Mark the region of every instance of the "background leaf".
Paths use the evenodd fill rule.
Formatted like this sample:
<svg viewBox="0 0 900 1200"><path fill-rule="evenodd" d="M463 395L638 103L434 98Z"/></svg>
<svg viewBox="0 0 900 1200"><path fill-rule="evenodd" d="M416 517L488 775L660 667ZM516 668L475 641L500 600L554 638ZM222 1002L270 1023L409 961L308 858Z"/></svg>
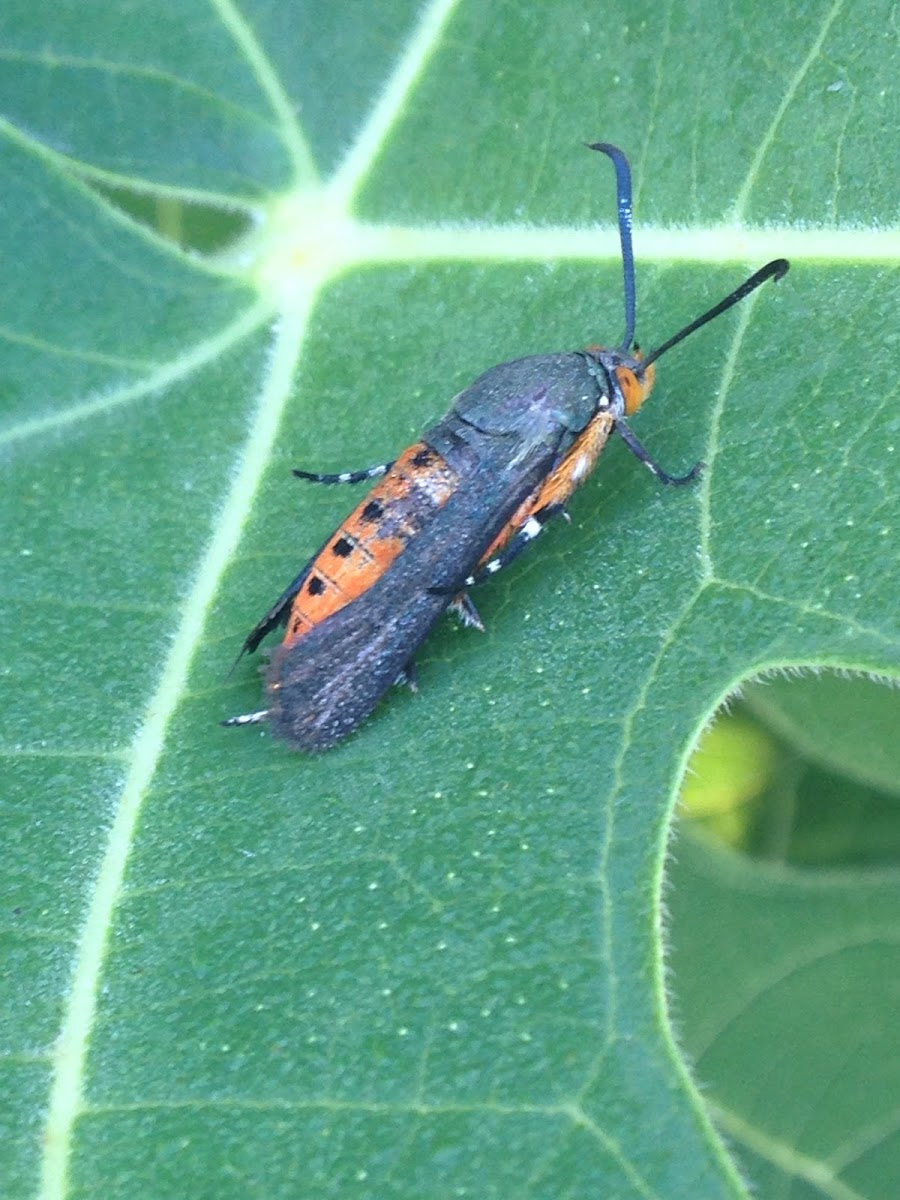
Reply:
<svg viewBox="0 0 900 1200"><path fill-rule="evenodd" d="M900 812L897 805L894 731L900 719L900 693L872 680L827 676L820 679L770 679L748 688L740 710L708 730L691 762L691 773L683 793L688 812L727 843L768 861L812 866L895 865L900 849Z"/></svg>
<svg viewBox="0 0 900 1200"><path fill-rule="evenodd" d="M670 1031L661 944L661 889L671 811L690 751L712 713L739 682L767 668L814 664L896 676L900 659L896 598L896 109L888 5L783 7L437 3L360 6L219 1L209 8L7 4L0 25L4 218L2 424L5 842L0 1168L9 1197L578 1196L743 1197L747 1175L766 1196L889 1197L895 1177L896 876L744 864L687 837L677 846L672 929L676 1014L705 1091L700 1094ZM421 657L421 694L393 694L359 735L321 759L298 758L261 732L218 730L216 720L258 705L259 682L249 662L220 682L248 628L354 501L292 480L288 468L350 469L393 456L494 361L620 337L622 319L611 171L580 144L600 136L625 146L636 170L641 341L656 344L772 256L792 257L792 273L666 359L639 433L670 470L709 463L698 487L666 494L615 444L572 506L572 518L479 597L486 637L441 624ZM180 249L145 224L155 201L196 230L204 207L246 219L241 241L214 257Z"/></svg>
<svg viewBox="0 0 900 1200"><path fill-rule="evenodd" d="M761 867L686 840L679 850L672 894L674 969L678 980L682 1034L700 1076L709 1082L715 1118L742 1148L741 1157L762 1195L888 1196L894 1172L893 1108L896 1084L898 973L896 923L897 886L894 875L798 872L778 866Z"/></svg>
<svg viewBox="0 0 900 1200"><path fill-rule="evenodd" d="M754 713L776 729L808 758L822 766L837 769L860 782L873 785L895 794L900 786L900 751L892 736L900 716L900 695L894 690L860 679L841 679L832 675L822 679L774 680L754 687L745 698Z"/></svg>

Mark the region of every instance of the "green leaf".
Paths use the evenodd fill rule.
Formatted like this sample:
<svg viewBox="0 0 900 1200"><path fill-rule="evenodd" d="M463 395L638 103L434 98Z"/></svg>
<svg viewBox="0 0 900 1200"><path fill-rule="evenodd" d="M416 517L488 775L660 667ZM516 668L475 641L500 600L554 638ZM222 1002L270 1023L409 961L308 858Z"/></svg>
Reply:
<svg viewBox="0 0 900 1200"><path fill-rule="evenodd" d="M713 1114L739 1152L761 1196L890 1197L896 1175L895 1099L896 1095L898 968L896 913L900 897L896 872L880 875L857 872L813 873L749 863L686 837L679 845L671 892L673 965L682 1038L697 1073L705 1080Z"/></svg>
<svg viewBox="0 0 900 1200"><path fill-rule="evenodd" d="M886 5L735 11L700 0L685 7L415 3L361 6L218 1L204 10L110 5L5 6L0 87L3 180L2 556L5 826L0 1173L10 1198L565 1196L720 1198L749 1195L744 1177L785 1196L797 1174L830 1196L887 1196L897 1172L884 1078L865 1105L866 1171L839 1152L862 1127L828 1085L832 1040L806 1040L801 1064L824 1114L809 1139L787 1110L788 1075L765 1072L757 1019L726 1057L709 1054L697 978L677 918L677 1009L699 1066L697 1087L669 1027L659 900L671 814L688 755L711 714L740 681L770 667L814 664L897 676L896 275L896 114ZM260 684L250 661L222 681L247 631L356 499L292 479L292 465L340 471L393 457L493 362L621 337L621 282L610 166L581 145L600 136L624 145L635 167L640 340L656 345L772 256L792 257L792 273L672 353L635 428L669 470L709 464L697 487L664 491L615 443L558 528L478 597L487 636L441 623L420 658L420 694L393 693L356 737L322 758L301 758L258 730L219 730L218 719L259 706ZM247 236L214 258L179 249L111 203L121 192L249 215ZM884 1046L894 1010L886 1001L857 1023L864 984L883 979L887 954L843 958L845 1032ZM746 867L768 926L781 963L801 940L770 877ZM716 981L716 1014L746 1010L737 919L720 927L737 965ZM675 892L689 914L708 896L701 865ZM837 902L821 908L837 945L846 933ZM812 987L790 994L798 1033ZM792 1172L785 1145L826 1173ZM865 909L868 881L856 874L846 884Z"/></svg>
<svg viewBox="0 0 900 1200"><path fill-rule="evenodd" d="M772 680L749 689L745 700L755 714L778 731L785 740L804 756L824 767L839 770L853 779L896 794L900 788L900 750L893 736L900 720L900 693L865 679L845 679L826 674L822 679Z"/></svg>

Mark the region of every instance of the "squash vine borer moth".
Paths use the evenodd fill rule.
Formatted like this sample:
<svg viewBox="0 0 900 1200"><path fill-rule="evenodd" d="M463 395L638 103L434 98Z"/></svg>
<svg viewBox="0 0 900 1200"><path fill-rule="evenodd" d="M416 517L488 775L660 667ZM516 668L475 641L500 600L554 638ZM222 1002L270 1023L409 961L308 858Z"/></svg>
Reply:
<svg viewBox="0 0 900 1200"><path fill-rule="evenodd" d="M770 262L719 303L645 356L634 343L635 305L630 168L622 150L600 142L589 147L610 157L616 170L619 232L624 275L625 335L617 349L592 346L584 350L526 357L492 367L452 401L449 412L396 460L356 472L329 475L294 471L301 478L325 484L354 483L382 476L379 483L330 537L247 636L238 656L255 651L269 631L286 625L285 637L270 659L266 678L267 708L222 722L237 726L269 720L274 732L293 747L314 752L329 748L357 729L393 683L404 679L414 687L413 657L445 609L454 607L467 625L482 626L468 591L515 558L553 516L565 513L565 501L589 474L614 430L662 484L684 485L700 474L701 462L681 477L666 473L644 448L627 422L652 390L656 360L689 335L746 297L768 279L780 279L790 267L784 258Z"/></svg>

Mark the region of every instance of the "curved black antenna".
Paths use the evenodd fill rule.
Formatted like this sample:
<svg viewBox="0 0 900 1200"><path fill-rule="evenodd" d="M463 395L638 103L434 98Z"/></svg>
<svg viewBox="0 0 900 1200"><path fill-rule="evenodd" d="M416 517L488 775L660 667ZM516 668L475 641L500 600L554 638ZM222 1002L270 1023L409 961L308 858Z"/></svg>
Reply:
<svg viewBox="0 0 900 1200"><path fill-rule="evenodd" d="M624 280L624 293L626 326L625 333L620 349L627 352L632 348L635 332L635 278L632 242L632 190L630 166L624 153L616 146L606 143L588 144L588 148L604 153L612 160L616 172L618 221Z"/></svg>
<svg viewBox="0 0 900 1200"><path fill-rule="evenodd" d="M635 373L641 376L650 364L695 331L738 303L770 278L780 279L788 272L790 263L785 259L777 259L771 261L755 273L734 291L708 311L693 321L642 359Z"/></svg>

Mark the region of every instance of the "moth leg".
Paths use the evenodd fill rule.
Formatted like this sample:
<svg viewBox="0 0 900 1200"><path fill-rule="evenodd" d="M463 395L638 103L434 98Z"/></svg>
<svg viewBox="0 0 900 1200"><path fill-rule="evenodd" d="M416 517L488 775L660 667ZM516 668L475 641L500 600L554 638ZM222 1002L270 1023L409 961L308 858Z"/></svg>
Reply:
<svg viewBox="0 0 900 1200"><path fill-rule="evenodd" d="M463 582L466 588L482 583L515 560L540 533L544 527L553 517L561 514L566 515L563 503L551 503L538 510L531 515L499 554L480 567Z"/></svg>
<svg viewBox="0 0 900 1200"><path fill-rule="evenodd" d="M668 485L679 486L690 482L697 478L706 465L702 462L698 462L685 474L681 476L672 476L662 469L649 454L624 420L620 418L616 423L616 429L630 450L651 472L662 484Z"/></svg>
<svg viewBox="0 0 900 1200"><path fill-rule="evenodd" d="M261 710L254 712L235 716L221 721L220 725L224 727L235 727L261 723L267 720L269 716L269 710Z"/></svg>
<svg viewBox="0 0 900 1200"><path fill-rule="evenodd" d="M417 693L419 689L418 672L414 660L410 659L405 666L398 674L394 681L395 685L407 685L412 693Z"/></svg>
<svg viewBox="0 0 900 1200"><path fill-rule="evenodd" d="M391 461L386 463L377 464L355 472L344 472L332 474L310 472L300 469L293 469L294 476L309 481L328 485L337 484L354 484L385 475L395 463Z"/></svg>
<svg viewBox="0 0 900 1200"><path fill-rule="evenodd" d="M461 591L454 598L449 607L460 619L464 627L476 629L483 633L485 628L477 609L467 592Z"/></svg>

